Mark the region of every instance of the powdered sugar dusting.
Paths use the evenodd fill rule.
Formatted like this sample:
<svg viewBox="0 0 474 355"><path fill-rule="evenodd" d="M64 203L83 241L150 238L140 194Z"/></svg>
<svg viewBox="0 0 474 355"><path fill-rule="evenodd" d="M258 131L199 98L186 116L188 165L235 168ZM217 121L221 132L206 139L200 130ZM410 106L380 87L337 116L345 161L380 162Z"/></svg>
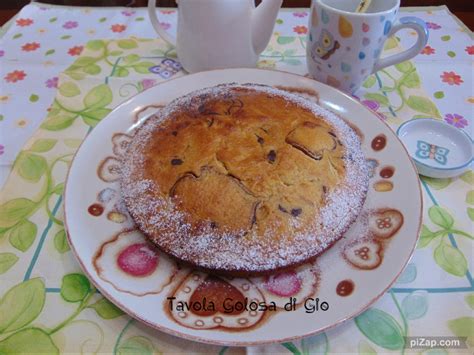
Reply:
<svg viewBox="0 0 474 355"><path fill-rule="evenodd" d="M164 251L181 259L201 267L219 271L262 272L274 270L301 263L323 252L342 236L360 212L365 198L368 186L368 171L358 136L341 118L299 95L266 86L251 84L240 85L234 84L227 84L196 91L175 100L144 122L135 135L123 159L121 185L124 199L133 218L141 230L153 240ZM346 172L344 180L326 197L326 203L313 223L302 229L289 238L274 239L275 232L271 227L261 235L253 231L239 238L233 233L217 232L210 228L206 228L196 233L184 220L184 212L179 210L170 198L162 194L154 181L145 179L140 168L144 165L143 150L147 143L153 136L153 132L175 112L195 104L204 96L217 97L226 93L230 89L243 89L266 93L267 95L281 97L305 109L322 118L331 125L344 145L346 158L345 163ZM297 222L293 227L297 228Z"/></svg>

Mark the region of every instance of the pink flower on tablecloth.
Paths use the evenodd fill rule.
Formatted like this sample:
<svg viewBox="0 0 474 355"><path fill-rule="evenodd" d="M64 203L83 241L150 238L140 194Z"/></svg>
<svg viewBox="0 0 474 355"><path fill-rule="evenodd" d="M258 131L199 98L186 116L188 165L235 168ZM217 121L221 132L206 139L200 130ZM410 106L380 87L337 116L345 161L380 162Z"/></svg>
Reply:
<svg viewBox="0 0 474 355"><path fill-rule="evenodd" d="M474 45L470 45L472 46L467 46L465 49L466 52L470 55L474 55Z"/></svg>
<svg viewBox="0 0 474 355"><path fill-rule="evenodd" d="M461 77L461 76L452 71L450 72L442 72L444 73L440 76L442 79L442 81L452 86L453 85L459 85L464 82Z"/></svg>
<svg viewBox="0 0 474 355"><path fill-rule="evenodd" d="M160 13L165 15L169 15L175 13L176 10L161 10Z"/></svg>
<svg viewBox="0 0 474 355"><path fill-rule="evenodd" d="M16 25L21 27L25 27L29 26L35 22L32 19L28 18L20 18L16 20Z"/></svg>
<svg viewBox="0 0 474 355"><path fill-rule="evenodd" d="M4 146L0 144L0 155L3 155L5 150L4 148L6 148Z"/></svg>
<svg viewBox="0 0 474 355"><path fill-rule="evenodd" d="M169 23L164 22L160 22L160 25L162 29L167 30L171 27L171 24Z"/></svg>
<svg viewBox="0 0 474 355"><path fill-rule="evenodd" d="M112 32L116 33L120 33L126 30L127 26L122 24L115 24L111 26L111 28Z"/></svg>
<svg viewBox="0 0 474 355"><path fill-rule="evenodd" d="M123 15L128 17L133 16L136 12L137 11L129 10L125 10L121 12L122 14Z"/></svg>
<svg viewBox="0 0 474 355"><path fill-rule="evenodd" d="M156 85L156 80L152 79L143 79L141 83L143 87L144 90L148 89Z"/></svg>
<svg viewBox="0 0 474 355"><path fill-rule="evenodd" d="M26 73L22 70L15 70L9 73L4 77L5 81L9 82L10 83L15 83L22 80L26 77Z"/></svg>
<svg viewBox="0 0 474 355"><path fill-rule="evenodd" d="M71 56L76 56L80 55L83 49L83 46L76 46L69 48L68 53Z"/></svg>
<svg viewBox="0 0 474 355"><path fill-rule="evenodd" d="M295 12L294 11L293 16L301 18L305 17L309 14L308 13L303 11L301 12Z"/></svg>
<svg viewBox="0 0 474 355"><path fill-rule="evenodd" d="M434 54L435 53L435 49L428 45L426 46L425 46L421 52L421 54L428 55Z"/></svg>
<svg viewBox="0 0 474 355"><path fill-rule="evenodd" d="M458 128L463 128L467 126L468 125L468 121L462 116L458 114L454 113L455 114L446 114L444 118L445 121L449 124L454 126Z"/></svg>
<svg viewBox="0 0 474 355"><path fill-rule="evenodd" d="M64 23L62 27L66 29L73 29L77 27L78 27L78 22L76 21L68 21Z"/></svg>
<svg viewBox="0 0 474 355"><path fill-rule="evenodd" d="M58 77L54 77L45 81L45 84L47 88L57 88L58 84Z"/></svg>
<svg viewBox="0 0 474 355"><path fill-rule="evenodd" d="M307 32L307 27L302 25L298 25L298 26L293 27L293 31L298 34L306 34Z"/></svg>
<svg viewBox="0 0 474 355"><path fill-rule="evenodd" d="M22 51L29 52L37 50L39 47L40 49L40 44L36 42L30 42L32 43L27 43L25 44L21 47Z"/></svg>
<svg viewBox="0 0 474 355"><path fill-rule="evenodd" d="M0 57L3 57L5 55L5 51L4 50L0 50Z"/></svg>
<svg viewBox="0 0 474 355"><path fill-rule="evenodd" d="M441 26L435 23L431 22L426 22L427 27L430 29L436 30L441 28Z"/></svg>

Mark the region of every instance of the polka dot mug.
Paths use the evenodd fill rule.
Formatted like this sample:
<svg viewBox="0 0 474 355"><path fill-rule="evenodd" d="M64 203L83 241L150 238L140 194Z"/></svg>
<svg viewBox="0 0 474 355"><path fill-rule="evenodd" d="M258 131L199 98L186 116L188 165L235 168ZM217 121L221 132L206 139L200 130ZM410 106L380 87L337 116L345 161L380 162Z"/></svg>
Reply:
<svg viewBox="0 0 474 355"><path fill-rule="evenodd" d="M422 20L415 17L403 17L396 20L400 5L400 0L372 0L366 12L362 13L355 12L361 0L312 0L307 47L307 63L309 72L315 79L347 92L353 92L357 90L369 75L388 66L408 60L417 55L426 45L428 38L428 30L426 25ZM403 28L409 28L415 31L418 35L416 43L410 49L381 58L381 54L385 44L390 48L390 42L385 42L393 35Z"/></svg>

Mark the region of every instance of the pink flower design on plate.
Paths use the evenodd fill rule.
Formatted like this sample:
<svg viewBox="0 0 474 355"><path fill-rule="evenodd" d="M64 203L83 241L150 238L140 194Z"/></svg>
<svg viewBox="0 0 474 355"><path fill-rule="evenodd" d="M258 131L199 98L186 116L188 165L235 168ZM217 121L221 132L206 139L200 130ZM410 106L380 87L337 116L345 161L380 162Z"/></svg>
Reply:
<svg viewBox="0 0 474 355"><path fill-rule="evenodd" d="M431 22L426 22L427 27L430 29L436 30L441 28L441 26L435 23Z"/></svg>
<svg viewBox="0 0 474 355"><path fill-rule="evenodd" d="M470 55L474 55L474 45L470 45L472 46L467 46L465 49L466 52Z"/></svg>
<svg viewBox="0 0 474 355"><path fill-rule="evenodd" d="M6 148L4 146L0 144L0 155L3 155L5 150L4 148Z"/></svg>
<svg viewBox="0 0 474 355"><path fill-rule="evenodd" d="M78 22L76 21L68 21L64 23L62 27L66 29L73 29L77 27L78 27Z"/></svg>
<svg viewBox="0 0 474 355"><path fill-rule="evenodd" d="M457 128L463 128L467 126L468 125L468 121L461 115L455 113L453 114L446 114L444 118L444 119L447 123L456 127Z"/></svg>
<svg viewBox="0 0 474 355"><path fill-rule="evenodd" d="M5 55L5 51L4 50L0 50L0 57L3 57Z"/></svg>
<svg viewBox="0 0 474 355"><path fill-rule="evenodd" d="M293 16L302 18L307 16L308 14L309 13L303 11L301 12L295 12L294 11Z"/></svg>
<svg viewBox="0 0 474 355"><path fill-rule="evenodd" d="M57 88L58 82L58 77L54 77L47 80L46 80L45 84L47 88Z"/></svg>

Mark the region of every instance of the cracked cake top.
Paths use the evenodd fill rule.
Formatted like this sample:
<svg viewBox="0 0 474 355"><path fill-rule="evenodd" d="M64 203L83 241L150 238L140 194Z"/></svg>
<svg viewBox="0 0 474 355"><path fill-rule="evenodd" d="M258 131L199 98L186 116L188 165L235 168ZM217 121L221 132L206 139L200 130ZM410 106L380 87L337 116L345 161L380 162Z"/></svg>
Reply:
<svg viewBox="0 0 474 355"><path fill-rule="evenodd" d="M238 275L265 273L302 263L320 254L341 237L358 215L365 199L368 182L368 173L358 136L341 118L300 96L266 86L228 84L193 92L174 101L144 122L137 130L122 163L121 185L125 202L132 217L141 231L163 251L193 265L217 272Z"/></svg>

